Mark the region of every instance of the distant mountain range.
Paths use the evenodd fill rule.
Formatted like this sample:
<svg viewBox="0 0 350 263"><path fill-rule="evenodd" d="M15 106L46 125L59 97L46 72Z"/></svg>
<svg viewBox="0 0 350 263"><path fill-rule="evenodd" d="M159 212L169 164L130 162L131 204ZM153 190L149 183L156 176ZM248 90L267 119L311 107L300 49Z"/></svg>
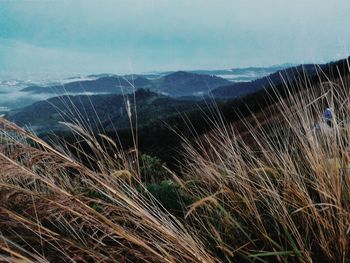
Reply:
<svg viewBox="0 0 350 263"><path fill-rule="evenodd" d="M43 100L59 95L83 95L108 94L112 93L117 94L127 94L133 92L132 82L137 88L149 89L154 92L179 98L190 100L198 100L208 95L210 91L219 86L226 86L235 83L240 83L247 82L261 78L284 68L288 65L284 65L269 67L256 67L210 70L193 70L185 72L191 74L180 74L184 72L180 72L175 71L161 72L154 72L135 74L131 74L120 76L108 73L88 75L89 76L82 75L72 76L68 78L60 76L54 76L50 77L46 76L42 80L36 77L23 79L21 78L17 79L0 73L0 107L5 107L11 110L30 105L38 101ZM0 110L0 115L4 112ZM212 78L219 77L220 79Z"/></svg>
<svg viewBox="0 0 350 263"><path fill-rule="evenodd" d="M241 97L269 88L272 84L276 86L281 85L283 81L292 81L304 73L311 77L315 75L317 68L325 68L330 64L316 65L308 64L281 70L262 78L253 81L233 83L217 76L178 71L151 80L144 77L132 75L121 77L104 75L94 79L69 82L63 86L42 87L32 86L25 88L21 91L38 93L51 91L60 94L68 93L77 94L86 92L97 93L111 93L113 94L85 95L63 95L35 103L22 109L10 111L5 113L8 118L20 125L29 125L38 132L44 132L48 130L61 130L60 121L70 121L78 117L92 129L102 128L109 130L113 128L124 129L128 127L129 121L125 101L129 100L132 104L134 97L136 100L138 125L143 126L150 122L196 109L196 105L206 105L206 101L197 98L208 98L209 95L218 99L215 103L219 104L223 101ZM134 96L130 95L134 86L138 87Z"/></svg>
<svg viewBox="0 0 350 263"><path fill-rule="evenodd" d="M267 76L277 71L285 69L286 65L263 68L263 67L238 68L219 70L204 70L159 72L143 74L132 74L121 76L110 74L104 74L90 75L82 79L76 78L72 78L64 81L63 84L46 86L34 85L21 89L22 92L29 92L33 94L55 94L59 95L66 94L83 94L100 93L127 94L132 92L136 89L148 89L153 92L174 97L208 96L211 91L223 86L228 86L233 83L240 85L245 86L243 83ZM239 91L238 94L243 94L247 92Z"/></svg>
<svg viewBox="0 0 350 263"><path fill-rule="evenodd" d="M154 92L173 97L190 96L204 96L208 95L209 91L224 85L230 84L231 82L223 78L212 75L206 75L187 72L179 71L158 78L150 79L139 75L119 76L104 76L91 80L74 81L63 85L58 85L45 87L39 86L30 86L22 89L21 92L29 92L37 94L43 93L66 94L97 93L103 93L126 94L130 93L136 89L148 89Z"/></svg>
<svg viewBox="0 0 350 263"><path fill-rule="evenodd" d="M254 67L238 68L234 68L226 70L199 70L191 71L189 72L200 74L216 75L216 76L224 78L231 81L232 82L247 82L262 78L271 74L278 71L291 67L296 66L292 64L285 64L281 65L268 67Z"/></svg>
<svg viewBox="0 0 350 263"><path fill-rule="evenodd" d="M33 94L45 94L49 93L57 95L70 94L103 94L107 93L118 94L128 94L137 89L147 89L156 93L173 97L185 97L189 98L198 97L213 97L223 99L236 98L257 91L270 85L270 83L279 84L282 80L281 75L293 78L297 71L305 70L310 74L314 65L302 65L304 66L292 67L285 69L281 66L266 68L260 68L254 67L241 69L219 70L201 70L189 72L183 71L159 73L158 76L156 73L147 75L129 75L121 76L104 74L87 76L88 79L76 80L67 83L63 85L45 86L30 86L22 89L21 92L29 92ZM239 82L229 81L227 76L234 76L244 80ZM254 79L246 82L245 79ZM258 76L264 76L260 78L255 79ZM218 76L226 76L225 78Z"/></svg>
<svg viewBox="0 0 350 263"><path fill-rule="evenodd" d="M220 69L208 70L204 69L200 70L193 70L185 71L192 73L208 75L213 75L224 78L233 82L242 82L251 81L260 78L264 77L273 73L280 70L295 66L294 64L287 63L280 65L265 67L248 67L242 68ZM162 76L168 75L173 73L176 71L169 71L165 72L156 72L147 74L142 76L149 78L156 78Z"/></svg>

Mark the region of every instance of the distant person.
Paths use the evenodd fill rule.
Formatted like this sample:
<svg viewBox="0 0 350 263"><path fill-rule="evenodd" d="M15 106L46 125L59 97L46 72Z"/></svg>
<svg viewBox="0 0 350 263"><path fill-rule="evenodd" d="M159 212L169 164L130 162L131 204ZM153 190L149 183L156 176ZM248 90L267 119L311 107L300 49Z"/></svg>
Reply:
<svg viewBox="0 0 350 263"><path fill-rule="evenodd" d="M332 127L333 125L333 112L331 108L327 107L324 111L323 116L324 120L329 127Z"/></svg>

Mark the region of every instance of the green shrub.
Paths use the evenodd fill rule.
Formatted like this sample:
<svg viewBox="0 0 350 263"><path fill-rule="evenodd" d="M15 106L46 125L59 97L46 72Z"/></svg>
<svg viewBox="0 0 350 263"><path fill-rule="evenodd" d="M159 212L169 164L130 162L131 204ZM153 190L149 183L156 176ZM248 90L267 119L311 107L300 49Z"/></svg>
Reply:
<svg viewBox="0 0 350 263"><path fill-rule="evenodd" d="M186 209L186 206L190 204L191 202L190 198L186 195L180 187L170 180L164 180L158 184L151 184L147 186L147 190L159 201L162 206L168 210L171 214L179 217L183 217Z"/></svg>
<svg viewBox="0 0 350 263"><path fill-rule="evenodd" d="M160 159L157 157L151 156L147 154L142 154L141 157L140 168L142 179L145 182L154 183L158 183L162 181L163 180L167 179L169 172L164 168L166 164Z"/></svg>

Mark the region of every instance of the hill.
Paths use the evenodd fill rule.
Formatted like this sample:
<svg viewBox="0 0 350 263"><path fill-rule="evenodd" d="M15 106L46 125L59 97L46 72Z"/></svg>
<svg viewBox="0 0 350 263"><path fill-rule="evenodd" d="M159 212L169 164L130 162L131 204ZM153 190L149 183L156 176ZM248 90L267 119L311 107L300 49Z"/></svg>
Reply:
<svg viewBox="0 0 350 263"><path fill-rule="evenodd" d="M219 77L212 75L207 75L192 73L183 71L179 71L167 75L156 80L154 80L154 87L152 90L168 95L173 96L207 96L210 90L214 89L221 86L226 85L230 83L229 81Z"/></svg>
<svg viewBox="0 0 350 263"><path fill-rule="evenodd" d="M279 70L265 77L260 78L249 82L238 82L228 85L220 87L211 91L212 95L217 98L235 98L239 97L256 92L264 88L268 88L272 85L277 85L281 84L284 80L289 81L294 79L301 75L306 73L308 76L312 76L316 74L316 69L326 67L326 65L319 65L306 64L298 66L288 68L281 70Z"/></svg>
<svg viewBox="0 0 350 263"><path fill-rule="evenodd" d="M60 94L73 93L83 93L87 92L92 93L114 93L119 94L123 93L128 93L132 92L132 84L126 79L122 77L116 76L103 76L93 80L74 81L63 85L59 85L46 87L38 86L30 86L22 89L21 91L29 92L34 93L52 93L60 95ZM147 78L138 77L132 82L136 86L142 88L148 87L150 84Z"/></svg>
<svg viewBox="0 0 350 263"><path fill-rule="evenodd" d="M121 95L113 94L111 95L68 95L55 97L45 101L41 101L21 109L7 113L6 117L21 126L29 125L38 133L54 130L58 131L64 128L59 122L64 121L70 122L77 120L95 130L102 128L106 130L121 129L125 129L129 127L129 119L127 109L127 100L129 101L132 114L134 115L134 95ZM138 125L142 126L152 121L190 110L196 102L189 100L180 100L157 94L148 90L138 89L135 94L137 109Z"/></svg>

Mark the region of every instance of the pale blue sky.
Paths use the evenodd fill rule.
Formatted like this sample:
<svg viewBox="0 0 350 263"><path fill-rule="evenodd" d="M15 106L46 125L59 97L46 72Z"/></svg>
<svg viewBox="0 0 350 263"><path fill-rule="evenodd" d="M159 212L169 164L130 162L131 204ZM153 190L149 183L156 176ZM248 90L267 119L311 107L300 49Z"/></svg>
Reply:
<svg viewBox="0 0 350 263"><path fill-rule="evenodd" d="M10 0L0 0L0 73L7 73L15 75L46 74L50 75L112 72L116 73L141 72L156 70L207 69L270 65L286 63L321 62L337 59L347 56L350 50L350 0L172 0L124 0L95 0L38 0L32 1Z"/></svg>

